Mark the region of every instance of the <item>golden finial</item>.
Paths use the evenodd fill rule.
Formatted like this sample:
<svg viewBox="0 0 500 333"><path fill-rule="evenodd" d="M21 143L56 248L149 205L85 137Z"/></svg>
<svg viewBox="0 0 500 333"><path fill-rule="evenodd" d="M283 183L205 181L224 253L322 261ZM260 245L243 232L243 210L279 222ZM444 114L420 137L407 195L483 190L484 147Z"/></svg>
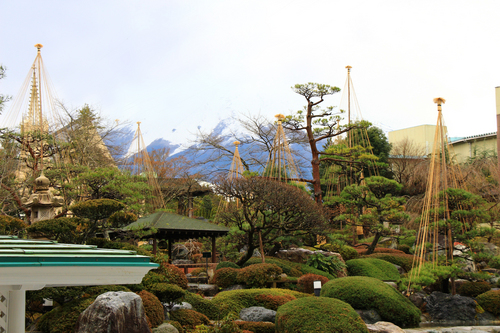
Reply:
<svg viewBox="0 0 500 333"><path fill-rule="evenodd" d="M237 146L241 143L239 141L235 141L232 143L236 146Z"/></svg>
<svg viewBox="0 0 500 333"><path fill-rule="evenodd" d="M284 118L285 120L285 116L282 114L278 114L274 116L276 117L275 118L279 119L277 120L281 122Z"/></svg>
<svg viewBox="0 0 500 333"><path fill-rule="evenodd" d="M37 48L37 52L40 53L41 49L43 46L43 45L38 43L38 44L33 45Z"/></svg>
<svg viewBox="0 0 500 333"><path fill-rule="evenodd" d="M349 66L349 65L345 67L348 71L349 73L350 71L352 67L353 66Z"/></svg>
<svg viewBox="0 0 500 333"><path fill-rule="evenodd" d="M442 111L441 106L443 104L445 104L445 99L441 97L436 97L438 98L434 98L433 101L435 103L438 105L438 111Z"/></svg>

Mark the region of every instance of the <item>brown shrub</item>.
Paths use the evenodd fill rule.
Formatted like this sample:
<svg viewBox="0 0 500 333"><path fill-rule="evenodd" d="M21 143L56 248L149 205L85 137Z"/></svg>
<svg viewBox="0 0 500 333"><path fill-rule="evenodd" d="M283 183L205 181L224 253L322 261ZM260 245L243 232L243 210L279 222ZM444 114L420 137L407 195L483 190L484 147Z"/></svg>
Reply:
<svg viewBox="0 0 500 333"><path fill-rule="evenodd" d="M316 281L321 281L322 286L323 285L330 280L326 277L320 275L312 274L306 274L304 275L298 279L297 283L298 291L311 294L314 293L314 289L313 282Z"/></svg>
<svg viewBox="0 0 500 333"><path fill-rule="evenodd" d="M149 320L148 322L151 326L149 327L153 328L158 326L163 323L165 319L163 306L157 297L153 294L145 290L144 290L136 294L138 294L141 297L145 310L146 315Z"/></svg>

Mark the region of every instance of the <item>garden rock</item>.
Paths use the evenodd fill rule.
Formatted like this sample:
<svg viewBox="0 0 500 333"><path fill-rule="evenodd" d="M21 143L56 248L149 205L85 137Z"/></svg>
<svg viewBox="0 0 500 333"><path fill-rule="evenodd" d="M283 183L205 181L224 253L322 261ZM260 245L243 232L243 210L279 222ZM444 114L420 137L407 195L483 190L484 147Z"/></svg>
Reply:
<svg viewBox="0 0 500 333"><path fill-rule="evenodd" d="M491 284L496 284L500 281L500 277L493 277L491 278L487 281Z"/></svg>
<svg viewBox="0 0 500 333"><path fill-rule="evenodd" d="M151 332L147 322L146 316L143 304L140 296L134 293L118 291L119 292L108 292L98 296L94 302L84 311L80 315L76 327L76 333L98 333L102 332L129 333L140 333Z"/></svg>
<svg viewBox="0 0 500 333"><path fill-rule="evenodd" d="M393 323L382 321L380 321L374 324L368 324L367 327L369 332L372 333L405 333L405 331L398 326L393 324Z"/></svg>
<svg viewBox="0 0 500 333"><path fill-rule="evenodd" d="M398 265L394 264L394 265L397 269L400 275L402 275L406 273L406 270L402 267Z"/></svg>
<svg viewBox="0 0 500 333"><path fill-rule="evenodd" d="M433 321L472 321L475 319L476 311L476 302L471 298L458 295L453 295L440 292L434 292L424 300L427 302L426 308Z"/></svg>
<svg viewBox="0 0 500 333"><path fill-rule="evenodd" d="M162 324L156 328L154 328L152 332L155 333L179 333L179 331L172 325L168 323L163 323L165 324Z"/></svg>
<svg viewBox="0 0 500 333"><path fill-rule="evenodd" d="M172 251L172 259L175 260L185 260L189 258L189 254L190 254L189 250L183 245L178 245L174 247Z"/></svg>
<svg viewBox="0 0 500 333"><path fill-rule="evenodd" d="M418 292L411 294L409 297L409 299L416 307L420 309L424 303L425 301L425 299L428 295L426 293L422 292Z"/></svg>
<svg viewBox="0 0 500 333"><path fill-rule="evenodd" d="M374 324L382 320L381 319L380 315L373 309L369 309L371 310L355 310L360 316L363 321L367 324Z"/></svg>
<svg viewBox="0 0 500 333"><path fill-rule="evenodd" d="M263 307L250 307L248 308L242 309L240 312L240 319L245 320L243 321L262 322L270 322L274 323L275 321L276 311L270 310Z"/></svg>
<svg viewBox="0 0 500 333"><path fill-rule="evenodd" d="M193 308L191 304L186 302L182 302L181 304L176 304L173 306L171 311L176 311L182 309L187 309L192 310ZM165 305L164 306L165 308Z"/></svg>
<svg viewBox="0 0 500 333"><path fill-rule="evenodd" d="M207 284L197 284L189 283L188 286L188 291L199 294L205 296L209 296L211 297L216 295L219 291L219 289L217 285Z"/></svg>

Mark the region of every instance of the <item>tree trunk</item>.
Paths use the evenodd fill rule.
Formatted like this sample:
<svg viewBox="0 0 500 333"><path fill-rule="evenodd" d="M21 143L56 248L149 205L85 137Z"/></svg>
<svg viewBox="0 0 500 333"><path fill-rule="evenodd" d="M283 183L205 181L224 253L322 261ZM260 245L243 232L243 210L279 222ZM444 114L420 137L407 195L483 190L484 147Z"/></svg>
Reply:
<svg viewBox="0 0 500 333"><path fill-rule="evenodd" d="M364 255L369 255L373 253L375 249L378 242L382 235L382 233L377 231L374 238L372 242L368 248L366 254Z"/></svg>

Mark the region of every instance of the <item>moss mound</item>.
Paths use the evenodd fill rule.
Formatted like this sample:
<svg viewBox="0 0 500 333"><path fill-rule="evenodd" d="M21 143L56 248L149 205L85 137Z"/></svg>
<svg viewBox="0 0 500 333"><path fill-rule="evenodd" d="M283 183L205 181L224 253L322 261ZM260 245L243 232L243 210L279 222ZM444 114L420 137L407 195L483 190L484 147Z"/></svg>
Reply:
<svg viewBox="0 0 500 333"><path fill-rule="evenodd" d="M485 310L492 313L497 316L500 315L500 290L491 290L477 296L476 300L479 305Z"/></svg>
<svg viewBox="0 0 500 333"><path fill-rule="evenodd" d="M463 296L471 297L475 297L488 291L491 290L491 285L487 282L467 282L463 284L458 288L458 293Z"/></svg>
<svg viewBox="0 0 500 333"><path fill-rule="evenodd" d="M224 317L220 315L218 307L210 301L205 299L199 295L195 294L191 292L186 292L180 300L188 303L192 305L194 310L205 315L211 320L219 320Z"/></svg>
<svg viewBox="0 0 500 333"><path fill-rule="evenodd" d="M393 264L386 261L380 259L370 258L364 258L362 259L353 259L346 262L349 277L350 276L365 276L375 278L382 280L397 280L401 277L397 269Z"/></svg>
<svg viewBox="0 0 500 333"><path fill-rule="evenodd" d="M211 322L206 316L193 310L183 309L179 309L181 310L174 311L170 313L170 319L179 322L183 327L185 326L190 328L194 328L199 325L207 325Z"/></svg>
<svg viewBox="0 0 500 333"><path fill-rule="evenodd" d="M420 310L394 288L375 278L358 276L347 277L331 280L322 287L321 296L339 299L348 303L355 309L364 310L372 309L376 310L384 321L389 321L400 327L416 327L420 322L420 318L421 314Z"/></svg>
<svg viewBox="0 0 500 333"><path fill-rule="evenodd" d="M295 291L284 289L273 288L269 289L248 289L227 291L221 292L214 297L211 302L219 311L220 318L224 318L229 314L234 314L238 316L242 309L254 306L261 306L265 307L267 303L267 299L261 299L256 296L260 295L275 296L292 296L296 298L310 297L311 295Z"/></svg>
<svg viewBox="0 0 500 333"><path fill-rule="evenodd" d="M364 257L367 258L373 258L383 260L402 267L404 269L408 272L412 269L413 261L413 255L407 254L393 253L395 254L383 253L375 253Z"/></svg>
<svg viewBox="0 0 500 333"><path fill-rule="evenodd" d="M320 333L327 332L352 333L369 333L368 329L360 317L349 304L337 299L320 297L311 297L309 298L303 298L292 301L285 304L279 308L276 314L276 332L281 333L291 333L289 332L302 333L316 332Z"/></svg>

